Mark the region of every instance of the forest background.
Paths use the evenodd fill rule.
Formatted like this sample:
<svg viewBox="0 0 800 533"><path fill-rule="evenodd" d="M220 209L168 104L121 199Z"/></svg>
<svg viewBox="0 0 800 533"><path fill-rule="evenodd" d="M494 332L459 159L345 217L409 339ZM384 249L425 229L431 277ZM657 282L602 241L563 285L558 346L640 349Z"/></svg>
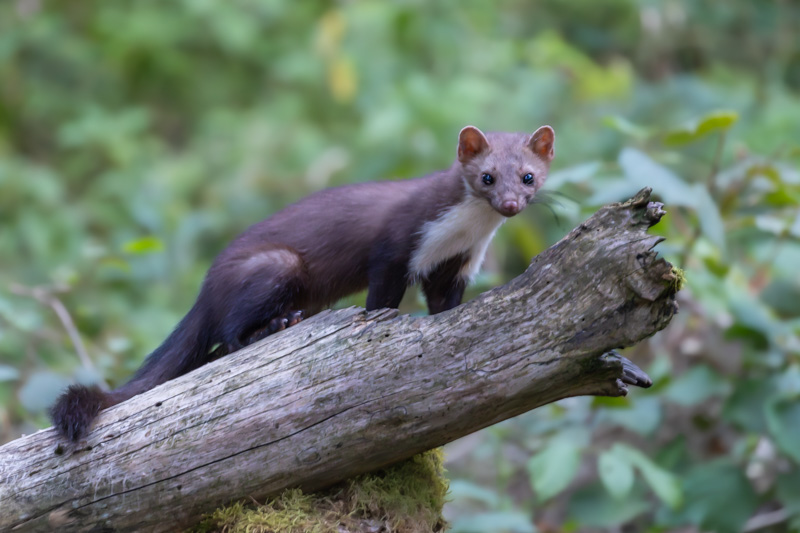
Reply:
<svg viewBox="0 0 800 533"><path fill-rule="evenodd" d="M652 231L667 238L658 251L687 272L680 313L667 329L628 353L657 383L624 399L578 398L559 402L466 437L446 447L451 490L446 512L455 532L612 531L800 531L800 65L800 3L791 0L702 2L692 0L376 1L185 0L132 2L9 0L0 4L0 443L47 426L46 408L70 382L121 384L189 309L211 260L237 233L281 207L321 188L376 179L415 177L450 165L461 126L530 132L543 123L553 124L558 136L548 204L534 206L501 228L469 297L511 279L544 249L604 203L626 199L643 186L652 186L669 213ZM423 314L424 301L410 290L401 311ZM364 304L363 294L339 305Z"/></svg>

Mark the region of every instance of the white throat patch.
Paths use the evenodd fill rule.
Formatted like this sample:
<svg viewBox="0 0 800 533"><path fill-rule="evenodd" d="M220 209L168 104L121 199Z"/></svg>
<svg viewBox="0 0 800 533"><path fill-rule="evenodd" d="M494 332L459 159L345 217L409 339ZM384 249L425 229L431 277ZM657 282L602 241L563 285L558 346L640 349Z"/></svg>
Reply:
<svg viewBox="0 0 800 533"><path fill-rule="evenodd" d="M462 201L446 210L436 219L425 223L420 232L421 238L410 260L410 275L415 278L424 277L444 261L460 254L467 254L469 258L460 271L461 275L468 279L473 278L479 270L490 242L498 228L505 222L506 218L493 209L487 201L466 193Z"/></svg>

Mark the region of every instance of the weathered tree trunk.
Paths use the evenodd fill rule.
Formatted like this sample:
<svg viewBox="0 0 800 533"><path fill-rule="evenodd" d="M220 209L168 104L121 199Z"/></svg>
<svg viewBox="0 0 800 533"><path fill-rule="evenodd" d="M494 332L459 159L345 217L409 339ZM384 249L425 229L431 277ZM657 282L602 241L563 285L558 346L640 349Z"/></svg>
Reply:
<svg viewBox="0 0 800 533"><path fill-rule="evenodd" d="M535 258L523 275L449 312L427 317L399 316L393 309L368 313L356 308L322 313L265 340L103 412L83 448L57 454L58 439L50 428L0 447L0 530L46 531L56 526L59 531L170 531L189 524L221 504L250 496L260 498L294 485L311 491L405 458L558 399L578 395L623 395L628 383L646 384L647 379L635 366L606 352L614 348L629 346L665 327L677 309L674 298L678 284L670 266L650 250L662 239L645 233L663 214L660 204L650 203L648 188L626 203L607 206L552 247Z"/></svg>

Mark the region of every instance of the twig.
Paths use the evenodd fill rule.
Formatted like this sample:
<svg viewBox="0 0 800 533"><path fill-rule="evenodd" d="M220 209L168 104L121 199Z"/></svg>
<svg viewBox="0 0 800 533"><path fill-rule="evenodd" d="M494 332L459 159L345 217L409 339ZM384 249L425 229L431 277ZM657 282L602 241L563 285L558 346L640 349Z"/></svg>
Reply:
<svg viewBox="0 0 800 533"><path fill-rule="evenodd" d="M789 516L786 509L782 508L773 511L757 515L748 520L742 530L743 533L748 533L760 530L779 524L788 520Z"/></svg>
<svg viewBox="0 0 800 533"><path fill-rule="evenodd" d="M87 352L76 326L70 314L62 302L53 293L53 289L49 289L44 287L28 287L18 284L12 284L9 288L11 292L18 295L30 297L51 308L56 314L66 331L81 362L82 366L97 376L100 376ZM108 385L101 377L98 384L102 390L110 390Z"/></svg>

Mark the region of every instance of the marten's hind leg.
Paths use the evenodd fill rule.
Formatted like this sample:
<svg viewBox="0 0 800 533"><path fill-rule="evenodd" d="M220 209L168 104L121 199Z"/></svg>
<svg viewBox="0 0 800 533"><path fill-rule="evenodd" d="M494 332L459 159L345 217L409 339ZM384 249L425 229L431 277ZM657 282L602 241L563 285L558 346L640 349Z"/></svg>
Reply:
<svg viewBox="0 0 800 533"><path fill-rule="evenodd" d="M221 275L211 277L218 285L209 288L212 306L226 310L220 325L221 343L227 346L229 352L237 350L276 331L297 323L303 316L297 314L305 295L307 280L304 262L298 253L287 247L267 243L255 251L251 248L240 251L232 250L229 256L218 262Z"/></svg>

